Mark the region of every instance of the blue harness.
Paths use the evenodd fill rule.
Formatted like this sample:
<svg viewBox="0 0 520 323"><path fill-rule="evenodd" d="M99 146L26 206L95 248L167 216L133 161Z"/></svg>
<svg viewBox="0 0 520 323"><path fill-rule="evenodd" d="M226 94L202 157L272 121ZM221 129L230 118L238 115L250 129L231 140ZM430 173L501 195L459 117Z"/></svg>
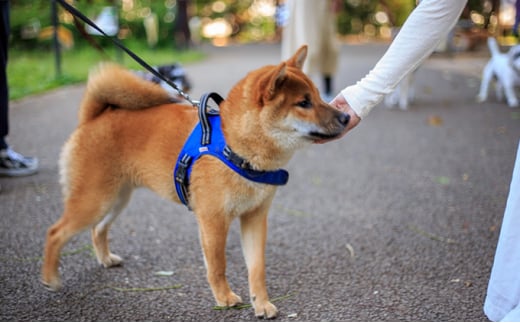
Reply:
<svg viewBox="0 0 520 323"><path fill-rule="evenodd" d="M189 181L193 165L195 161L204 155L211 155L221 160L224 164L243 177L251 181L264 184L275 185L284 185L287 183L289 174L286 170L281 169L273 171L259 171L252 169L248 162L233 152L230 147L226 145L221 126L221 118L217 111L207 111L206 107L210 98L219 105L224 99L216 93L209 93L202 96L199 106L199 122L190 135L179 155L174 172L174 181L177 193L181 202L189 208L188 194L189 192Z"/></svg>

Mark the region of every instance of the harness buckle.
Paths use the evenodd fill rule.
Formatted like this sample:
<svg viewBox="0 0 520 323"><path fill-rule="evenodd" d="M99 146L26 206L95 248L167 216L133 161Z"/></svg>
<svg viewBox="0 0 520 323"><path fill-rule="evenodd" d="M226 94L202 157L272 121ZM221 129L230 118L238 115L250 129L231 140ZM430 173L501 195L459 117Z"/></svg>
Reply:
<svg viewBox="0 0 520 323"><path fill-rule="evenodd" d="M223 154L225 158L238 167L244 169L244 170L248 170L252 169L251 165L245 160L232 151L230 147L226 145L223 150Z"/></svg>
<svg viewBox="0 0 520 323"><path fill-rule="evenodd" d="M187 171L191 163L192 159L192 157L186 154L187 155L184 155L179 163L176 174L175 175L175 181L183 185L186 184Z"/></svg>

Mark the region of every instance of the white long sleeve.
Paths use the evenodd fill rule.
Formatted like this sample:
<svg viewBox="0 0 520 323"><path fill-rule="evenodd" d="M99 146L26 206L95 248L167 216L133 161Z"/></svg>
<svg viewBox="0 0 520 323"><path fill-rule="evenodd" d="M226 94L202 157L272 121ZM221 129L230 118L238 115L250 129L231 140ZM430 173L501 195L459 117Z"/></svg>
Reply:
<svg viewBox="0 0 520 323"><path fill-rule="evenodd" d="M341 91L346 100L359 117L363 118L389 93L396 87L403 77L418 67L433 51L443 37L453 28L466 4L467 0L422 0L418 6L414 9L404 24L401 30L386 52L373 69L361 80L354 85L348 87Z"/></svg>

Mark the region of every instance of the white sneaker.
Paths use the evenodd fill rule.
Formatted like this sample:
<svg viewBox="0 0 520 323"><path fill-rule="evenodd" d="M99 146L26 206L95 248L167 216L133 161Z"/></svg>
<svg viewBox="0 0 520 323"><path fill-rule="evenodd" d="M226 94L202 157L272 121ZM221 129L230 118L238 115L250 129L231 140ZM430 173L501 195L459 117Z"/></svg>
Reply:
<svg viewBox="0 0 520 323"><path fill-rule="evenodd" d="M33 157L26 157L16 152L10 148L0 150L0 176L16 177L17 176L25 176L35 174L38 170L38 159Z"/></svg>

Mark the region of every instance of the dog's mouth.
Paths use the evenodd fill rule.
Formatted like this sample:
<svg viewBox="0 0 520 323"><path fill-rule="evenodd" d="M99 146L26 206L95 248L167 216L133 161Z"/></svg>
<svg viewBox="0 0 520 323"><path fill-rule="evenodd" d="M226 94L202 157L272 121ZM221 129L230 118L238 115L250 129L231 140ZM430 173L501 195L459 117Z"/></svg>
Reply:
<svg viewBox="0 0 520 323"><path fill-rule="evenodd" d="M349 114L341 114L340 116L334 119L327 123L323 124L318 124L306 121L299 120L293 121L291 125L294 131L299 134L299 137L312 142L319 141L327 141L333 139L339 138L344 131L347 125L350 118Z"/></svg>
<svg viewBox="0 0 520 323"><path fill-rule="evenodd" d="M308 134L308 138L313 141L318 140L326 140L333 139L339 136L342 133L334 133L330 134L317 132L311 132Z"/></svg>
<svg viewBox="0 0 520 323"><path fill-rule="evenodd" d="M308 133L310 139L314 141L325 141L333 139L339 138L347 126L350 119L350 115L343 113L338 113L333 121L329 126L325 128L321 128L309 129L310 131Z"/></svg>

